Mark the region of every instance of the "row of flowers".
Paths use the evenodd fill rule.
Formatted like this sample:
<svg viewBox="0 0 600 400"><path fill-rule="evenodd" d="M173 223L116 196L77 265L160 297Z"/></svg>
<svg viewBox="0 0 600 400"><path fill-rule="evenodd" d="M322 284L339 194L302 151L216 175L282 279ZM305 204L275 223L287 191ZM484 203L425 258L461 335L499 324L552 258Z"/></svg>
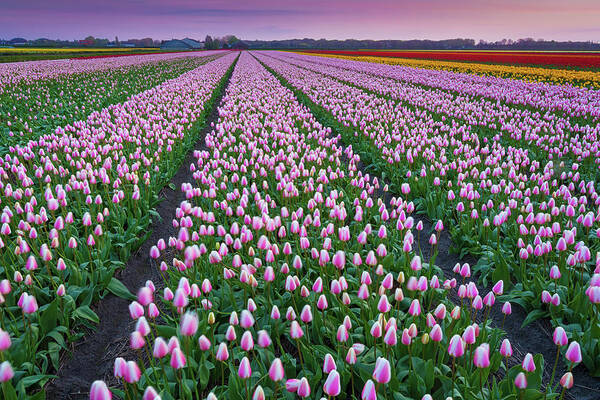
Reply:
<svg viewBox="0 0 600 400"><path fill-rule="evenodd" d="M6 153L12 145L34 139L44 134L53 132L58 128L86 119L94 111L98 111L110 105L125 102L129 97L154 87L167 80L175 78L188 71L194 69L218 55L218 52L207 52L205 57L189 57L157 59L152 58L143 63L128 64L114 68L89 70L82 72L65 73L45 79L38 79L13 85L8 85L0 90L0 153Z"/></svg>
<svg viewBox="0 0 600 400"><path fill-rule="evenodd" d="M86 121L68 125L56 132L14 147L0 162L0 196L2 207L0 218L0 299L2 339L3 386L6 397L15 390L22 396L44 385L58 367L60 352L82 335L82 326L98 323L98 317L89 306L107 291L123 295L126 288L112 276L144 238L145 230L152 218L158 190L168 181L195 140L206 116L206 107L210 107L236 56L228 54L156 87L133 96L127 101L91 114Z"/></svg>
<svg viewBox="0 0 600 400"><path fill-rule="evenodd" d="M578 87L568 84L551 84L540 82L532 82L516 79L508 79L496 76L482 76L475 74L434 69L426 69L368 62L351 59L326 58L314 56L304 55L304 59L311 59L315 62L344 66L364 72L371 73L418 85L455 92L461 95L469 95L489 99L493 101L537 109L541 111L560 112L570 117L590 116L598 118L598 106L600 102L600 96L597 91L592 88ZM295 53L286 53L291 57ZM536 117L542 117L543 113Z"/></svg>
<svg viewBox="0 0 600 400"><path fill-rule="evenodd" d="M260 53L256 56L299 91L306 94L307 100L322 110L328 120L352 147L353 153L362 157L362 161L390 179L395 191L415 200L416 207L433 218L441 218L449 224L456 251L480 256L480 260L474 270L485 285L502 278L508 289L506 297L533 312L527 322L543 317L550 317L555 326L566 325L569 335L585 345L584 365L594 374L600 374L598 333L600 329L599 311L600 295L600 208L600 198L595 189L593 180L586 181L583 177L593 175L575 162L568 169L564 163L531 159L526 151L504 147L501 142L482 139L467 126L452 120L438 121L425 111L414 111L392 101L319 73L284 62L277 53Z"/></svg>
<svg viewBox="0 0 600 400"><path fill-rule="evenodd" d="M573 110L567 114L555 109L549 109L543 116L539 108L530 107L526 108L507 99L500 102L498 97L483 98L464 87L454 90L441 90L432 82L433 87L405 81L405 74L390 67L380 67L372 64L340 61L323 62L319 58L303 56L289 56L281 54L280 59L361 88L396 101L418 113L425 112L427 116L441 123L449 118L467 127L483 140L499 141L510 151L526 150L530 158L564 161L569 165L575 162L585 166L585 170L595 176L600 168L600 148L597 144L600 136L600 125L597 118L590 118L595 113L588 113L586 109L579 108L571 101L564 100L564 109ZM514 93L520 93L519 98L528 98L529 91L514 87ZM461 78L454 77L454 79L443 78L445 82L455 82ZM597 114L600 110L600 102L596 108L590 107ZM496 91L506 92L501 86Z"/></svg>
<svg viewBox="0 0 600 400"><path fill-rule="evenodd" d="M434 70L443 70L471 74L523 80L530 82L545 82L555 84L565 84L583 87L600 88L600 73L596 71L571 69L547 68L535 66L525 66L490 64L483 63L417 59L397 57L367 56L357 56L308 53L322 57L343 59L409 67Z"/></svg>
<svg viewBox="0 0 600 400"><path fill-rule="evenodd" d="M8 63L0 63L0 95L4 92L5 88L18 84L29 84L37 80L52 79L64 75L87 73L97 71L108 71L112 69L136 65L145 64L149 62L164 61L184 57L195 57L219 53L217 51L201 51L203 52L170 53L131 55L124 57L115 56L81 60L73 59L46 60Z"/></svg>
<svg viewBox="0 0 600 400"><path fill-rule="evenodd" d="M113 398L178 399L352 398L371 400L386 398L526 398L561 398L574 381L570 371L543 387L541 379L544 360L539 355L528 354L516 361L511 344L499 329L492 328L487 315L504 289L504 281L498 280L486 294L470 279L470 265L458 265L456 277L444 277L440 269L420 257L421 240L428 240L434 251L444 224L439 220L431 232L423 232L423 223L414 219L415 204L396 196L385 201L375 195L388 189L376 178L363 174L358 168L359 158L341 144L296 97L247 52L241 54L219 109L219 119L206 139L208 150L194 152L195 160L190 166L195 181L181 185L186 198L177 209L172 222L178 235L159 240L149 253L159 266L164 282L146 282L127 311L136 324L128 343L139 355L138 359L115 358L113 382L96 381L91 387L90 399L100 400ZM559 327L554 334L557 347L564 350L570 368L582 361L581 347ZM510 318L511 303L503 304L504 313ZM451 302L450 295L461 294L461 301Z"/></svg>

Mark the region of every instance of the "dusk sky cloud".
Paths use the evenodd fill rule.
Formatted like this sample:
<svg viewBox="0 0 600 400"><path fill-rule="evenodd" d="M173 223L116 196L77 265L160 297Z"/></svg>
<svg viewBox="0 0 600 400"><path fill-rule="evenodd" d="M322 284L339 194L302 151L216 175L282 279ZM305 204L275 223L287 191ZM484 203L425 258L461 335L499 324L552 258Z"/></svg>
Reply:
<svg viewBox="0 0 600 400"><path fill-rule="evenodd" d="M32 0L0 0L0 38L23 37L30 39L41 37L68 39L78 39L88 35L112 39L117 36L122 39L148 37L163 39L186 36L201 39L207 34L215 36L234 34L244 39L326 38L331 39L441 39L462 37L487 40L512 39L528 37L561 40L587 40L600 41L600 0L463 0L459 1L437 0L337 0L329 1L307 0L265 0L238 2L218 0L195 1L183 0L58 0L54 1Z"/></svg>

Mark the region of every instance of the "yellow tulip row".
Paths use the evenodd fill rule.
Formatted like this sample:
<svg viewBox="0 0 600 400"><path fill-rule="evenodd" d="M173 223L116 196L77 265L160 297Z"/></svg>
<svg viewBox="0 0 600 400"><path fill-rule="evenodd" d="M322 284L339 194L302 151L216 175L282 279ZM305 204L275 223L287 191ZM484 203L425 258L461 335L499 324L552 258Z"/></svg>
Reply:
<svg viewBox="0 0 600 400"><path fill-rule="evenodd" d="M16 54L25 53L39 53L43 54L50 53L80 53L95 52L93 53L102 52L129 51L155 51L160 49L154 48L43 48L21 47L12 48L7 46L6 48L0 47L0 53L12 53Z"/></svg>

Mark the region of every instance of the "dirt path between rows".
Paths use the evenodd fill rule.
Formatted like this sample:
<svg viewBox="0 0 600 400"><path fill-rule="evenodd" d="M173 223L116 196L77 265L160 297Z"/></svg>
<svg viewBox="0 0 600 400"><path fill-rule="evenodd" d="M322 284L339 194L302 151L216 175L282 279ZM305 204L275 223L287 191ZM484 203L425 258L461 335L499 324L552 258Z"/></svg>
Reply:
<svg viewBox="0 0 600 400"><path fill-rule="evenodd" d="M508 361L508 369L520 363L527 353L535 354L540 353L544 358L543 384L547 385L550 381L557 349L552 340L553 328L548 320L538 320L522 328L522 324L528 313L517 304L512 303L512 314L504 320L504 315L501 310L503 303L497 300L490 312L488 319L492 321L492 326L499 328L502 326L513 348L513 355ZM572 370L574 378L574 386L569 390L565 392L565 398L576 400L600 400L600 378L591 377L582 364ZM477 259L468 255L461 259L457 254L450 252L452 241L447 227L441 233L438 243L435 264L444 271L444 276L448 278L456 277L452 270L457 263L469 263L472 267L477 263ZM428 243L428 238L432 231L434 223L425 215L413 215L415 222L422 221L424 229L421 233L420 248L424 262L429 262L432 256L431 247ZM300 103L308 107L316 118L324 125L332 129L332 136L341 135L341 144L345 147L351 144L343 142L343 135L333 126L319 119L319 114L324 111L321 107L311 101L312 105L297 96ZM379 190L374 197L381 197L390 209L390 201L393 196L402 197L402 195ZM564 363L564 357L561 353L554 381L555 386L566 369ZM457 288L450 293L451 300L460 305L460 299L457 294ZM357 166L364 174L368 172L373 176L372 172L366 171L366 165L361 161ZM296 94L299 92L283 79L282 83ZM482 296L491 290L491 286L487 288L483 288L478 284ZM389 180L378 177L379 181L392 187ZM473 276L472 280L477 281L477 276ZM275 72L267 67L270 73ZM282 77L275 74L281 81ZM479 318L479 323L484 322ZM346 156L345 161L349 162Z"/></svg>
<svg viewBox="0 0 600 400"><path fill-rule="evenodd" d="M116 357L137 360L137 354L129 350L129 335L135 328L135 322L129 316L128 308L130 301L118 297L108 293L96 306L95 311L100 319L100 323L95 330L76 343L72 355L64 360L57 374L58 378L50 382L46 388L47 399L88 399L90 387L93 381L101 379L112 385L117 383L113 376L113 364ZM161 219L154 219L148 230L152 231L151 235L129 259L124 269L115 276L134 294L151 279L159 290L163 285L157 263L149 257L149 250L159 239L177 235L177 229L173 227L171 221L175 214L176 209L185 198L185 193L180 190L182 183L194 182L189 167L195 161L194 150L206 150L205 137L212 129L211 124L218 119L218 107L228 85L231 74L236 63L236 58L220 91L215 98L197 142L184 159L170 182L158 193L161 201L156 209ZM174 187L173 191L169 186Z"/></svg>

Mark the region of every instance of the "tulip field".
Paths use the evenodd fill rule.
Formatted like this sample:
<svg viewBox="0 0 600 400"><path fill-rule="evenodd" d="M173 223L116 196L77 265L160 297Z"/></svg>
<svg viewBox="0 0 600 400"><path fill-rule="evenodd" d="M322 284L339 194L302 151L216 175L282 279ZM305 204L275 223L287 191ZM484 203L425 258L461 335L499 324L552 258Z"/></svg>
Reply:
<svg viewBox="0 0 600 400"><path fill-rule="evenodd" d="M78 398L96 400L121 399L283 399L440 400L600 399L600 139L600 92L577 81L558 84L433 68L418 68L349 58L274 51L207 51L79 60L0 64L0 389L5 399ZM133 261L145 266L131 275Z"/></svg>

